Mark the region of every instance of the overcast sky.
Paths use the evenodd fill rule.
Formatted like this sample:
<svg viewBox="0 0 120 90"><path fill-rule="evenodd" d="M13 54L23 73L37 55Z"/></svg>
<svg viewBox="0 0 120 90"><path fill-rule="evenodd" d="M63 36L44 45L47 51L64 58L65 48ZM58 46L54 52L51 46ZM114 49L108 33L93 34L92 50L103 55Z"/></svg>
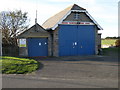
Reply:
<svg viewBox="0 0 120 90"><path fill-rule="evenodd" d="M25 12L28 12L28 15L30 19L30 26L34 25L35 24L36 8L38 12L38 23L41 25L50 17L62 10L75 3L84 8L87 9L87 10L91 15L101 26L105 30L100 31L101 34L102 32L102 36L103 38L109 36L118 36L118 1L120 0L2 0L0 3L0 11L4 11L20 9Z"/></svg>

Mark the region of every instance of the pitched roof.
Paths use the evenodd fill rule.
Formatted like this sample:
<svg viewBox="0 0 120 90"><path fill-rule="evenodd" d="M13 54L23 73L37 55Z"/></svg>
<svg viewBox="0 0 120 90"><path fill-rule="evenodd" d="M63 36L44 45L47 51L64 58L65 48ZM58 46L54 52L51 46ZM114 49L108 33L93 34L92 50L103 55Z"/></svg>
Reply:
<svg viewBox="0 0 120 90"><path fill-rule="evenodd" d="M90 18L90 19L94 20L93 21L101 31L102 29L102 28L92 17L86 10L86 9L83 8L75 4L73 5L72 5L62 11L51 17L42 24L42 27L46 29L50 29L54 30L58 25L59 24L72 12L70 11L74 11L78 10L82 12L85 12Z"/></svg>
<svg viewBox="0 0 120 90"><path fill-rule="evenodd" d="M28 29L19 34L18 37L19 37L26 32L31 30L38 31L36 32L48 33L44 28L37 23Z"/></svg>
<svg viewBox="0 0 120 90"><path fill-rule="evenodd" d="M76 4L72 5L71 6L71 10L87 10L81 7Z"/></svg>
<svg viewBox="0 0 120 90"><path fill-rule="evenodd" d="M45 29L52 28L56 23L60 21L61 17L62 19L64 15L65 15L71 10L72 6L71 6L67 8L62 11L51 17L42 24L42 25Z"/></svg>

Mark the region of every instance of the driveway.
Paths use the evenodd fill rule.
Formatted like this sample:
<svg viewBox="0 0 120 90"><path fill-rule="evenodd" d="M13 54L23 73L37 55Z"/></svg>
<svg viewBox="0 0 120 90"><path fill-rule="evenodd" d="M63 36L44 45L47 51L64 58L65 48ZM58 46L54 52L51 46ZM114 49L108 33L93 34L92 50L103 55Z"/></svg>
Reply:
<svg viewBox="0 0 120 90"><path fill-rule="evenodd" d="M57 58L57 57L36 58L40 63L41 61L41 67L36 71L30 74L24 75L3 75L3 88L43 88L117 88L118 86L118 61L117 57L99 56L72 56L70 57L61 57Z"/></svg>

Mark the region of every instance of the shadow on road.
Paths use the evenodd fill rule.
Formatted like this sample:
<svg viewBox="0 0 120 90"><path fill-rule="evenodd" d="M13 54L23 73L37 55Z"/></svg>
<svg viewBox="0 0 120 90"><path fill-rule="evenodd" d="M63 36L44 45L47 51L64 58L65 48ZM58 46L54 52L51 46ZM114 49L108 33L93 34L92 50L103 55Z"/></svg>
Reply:
<svg viewBox="0 0 120 90"><path fill-rule="evenodd" d="M41 70L44 66L44 64L40 62L39 61L39 66L37 70Z"/></svg>
<svg viewBox="0 0 120 90"><path fill-rule="evenodd" d="M72 62L83 61L92 61L105 62L118 62L118 56L112 56L114 57L110 56L98 55L93 55L89 56L69 56L55 57L38 57L34 58L35 60L40 61L67 61L71 62L72 60Z"/></svg>

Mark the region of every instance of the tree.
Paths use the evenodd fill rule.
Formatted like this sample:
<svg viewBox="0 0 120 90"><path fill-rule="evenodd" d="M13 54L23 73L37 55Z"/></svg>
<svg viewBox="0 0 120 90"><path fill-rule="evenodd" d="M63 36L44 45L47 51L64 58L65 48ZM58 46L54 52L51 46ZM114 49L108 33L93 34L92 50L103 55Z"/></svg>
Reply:
<svg viewBox="0 0 120 90"><path fill-rule="evenodd" d="M17 45L17 35L28 28L29 25L28 24L29 18L28 20L27 13L28 12L24 12L24 13L20 10L16 10L14 11L9 11L5 12L5 11L0 13L0 29L2 30L3 38L4 38L4 42L6 42L8 44L12 44Z"/></svg>
<svg viewBox="0 0 120 90"><path fill-rule="evenodd" d="M0 15L0 29L2 32L2 38L4 38L4 42L7 43L9 43L10 32L9 28L10 22L7 20L9 20L7 16L7 12L1 12Z"/></svg>
<svg viewBox="0 0 120 90"><path fill-rule="evenodd" d="M117 39L115 43L116 47L120 47L120 39L119 39L118 40Z"/></svg>

